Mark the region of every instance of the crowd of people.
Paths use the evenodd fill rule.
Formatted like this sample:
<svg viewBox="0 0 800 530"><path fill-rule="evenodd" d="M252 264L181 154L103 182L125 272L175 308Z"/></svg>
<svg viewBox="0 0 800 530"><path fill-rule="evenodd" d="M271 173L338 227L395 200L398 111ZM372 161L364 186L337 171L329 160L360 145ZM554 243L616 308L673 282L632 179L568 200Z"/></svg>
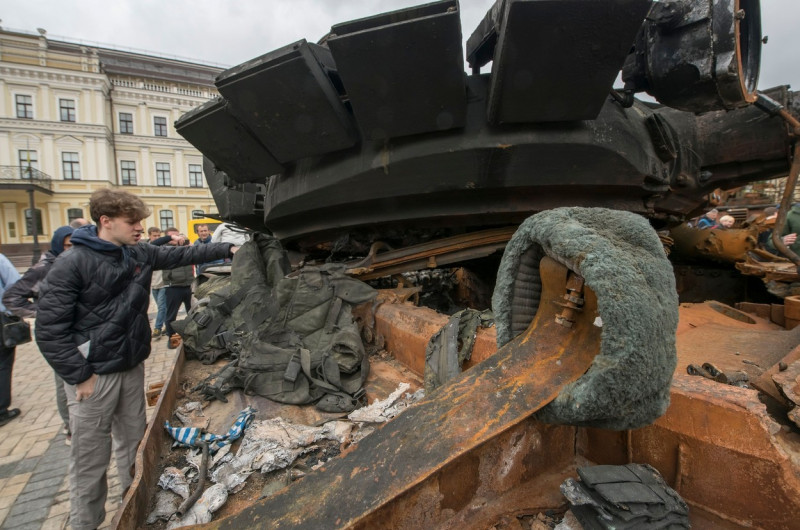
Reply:
<svg viewBox="0 0 800 530"><path fill-rule="evenodd" d="M96 529L105 518L105 503L108 491L106 475L113 447L123 491L131 485L135 451L145 432L144 360L150 355L152 335L162 335L151 330L148 314L151 292L158 308L155 329L165 326L169 334L181 303L188 303L193 266L214 263L231 258L237 247L230 243L212 243L209 237L192 247L176 228L168 228L164 237L158 227L148 230L148 241L142 241L143 229L141 221L150 215L150 210L138 196L121 190L102 189L92 193L89 208L93 225L81 220L55 230L50 250L21 277L9 260L0 253L0 311L23 317L36 317L35 338L37 346L54 371L58 407L70 447L70 525L75 529ZM15 349L0 346L0 427L20 416L20 409L11 408L11 383Z"/></svg>
<svg viewBox="0 0 800 530"><path fill-rule="evenodd" d="M800 240L797 239L800 232L800 203L795 203L787 213L786 220L780 232L781 241L791 250L800 255ZM765 229L758 234L758 247L774 254L779 254L772 239L773 227L779 212L777 207L770 206L763 210L763 225ZM724 230L733 228L736 222L735 217L728 215L719 215L718 209L711 209L690 225L700 229L717 229Z"/></svg>

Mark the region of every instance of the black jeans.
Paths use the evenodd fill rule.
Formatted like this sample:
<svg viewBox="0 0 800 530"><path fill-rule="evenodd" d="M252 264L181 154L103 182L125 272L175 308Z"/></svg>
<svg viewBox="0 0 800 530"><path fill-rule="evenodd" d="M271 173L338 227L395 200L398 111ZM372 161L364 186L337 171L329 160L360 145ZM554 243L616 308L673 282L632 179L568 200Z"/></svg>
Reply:
<svg viewBox="0 0 800 530"><path fill-rule="evenodd" d="M181 303L183 303L187 312L190 310L192 292L190 286L169 286L165 288L166 296L166 308L165 329L167 334L167 338L171 337L174 331L171 325L176 319Z"/></svg>
<svg viewBox="0 0 800 530"><path fill-rule="evenodd" d="M8 348L0 346L0 415L4 414L11 405L11 394L12 372L15 355L15 348Z"/></svg>

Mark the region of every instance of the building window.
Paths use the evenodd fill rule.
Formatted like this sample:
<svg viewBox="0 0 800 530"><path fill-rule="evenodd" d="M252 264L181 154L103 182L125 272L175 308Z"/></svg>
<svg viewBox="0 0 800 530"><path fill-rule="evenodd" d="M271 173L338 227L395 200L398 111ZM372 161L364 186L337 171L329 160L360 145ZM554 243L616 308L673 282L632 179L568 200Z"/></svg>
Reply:
<svg viewBox="0 0 800 530"><path fill-rule="evenodd" d="M29 119L33 119L33 105L32 96L24 95L15 95L16 107L16 114L17 118Z"/></svg>
<svg viewBox="0 0 800 530"><path fill-rule="evenodd" d="M167 121L165 117L154 117L154 132L155 136L159 136L166 137L167 135Z"/></svg>
<svg viewBox="0 0 800 530"><path fill-rule="evenodd" d="M83 218L83 210L79 208L69 208L68 210L67 208L68 223L70 223L76 219Z"/></svg>
<svg viewBox="0 0 800 530"><path fill-rule="evenodd" d="M60 116L61 122L76 122L76 112L75 101L70 99L59 99Z"/></svg>
<svg viewBox="0 0 800 530"><path fill-rule="evenodd" d="M156 163L156 168L157 186L171 186L170 163Z"/></svg>
<svg viewBox="0 0 800 530"><path fill-rule="evenodd" d="M33 230L31 210L26 208L24 211L26 222L26 235L33 235ZM40 209L35 209L34 212L35 212L36 226L37 234L43 234L42 214Z"/></svg>
<svg viewBox="0 0 800 530"><path fill-rule="evenodd" d="M134 134L133 125L133 117L132 113L124 113L120 112L119 115L119 128L120 134Z"/></svg>
<svg viewBox="0 0 800 530"><path fill-rule="evenodd" d="M79 180L80 178L79 154L74 152L62 152L62 168L64 180Z"/></svg>
<svg viewBox="0 0 800 530"><path fill-rule="evenodd" d="M201 219L205 217L205 212L202 210L192 210L191 215L193 220L194 219Z"/></svg>
<svg viewBox="0 0 800 530"><path fill-rule="evenodd" d="M135 161L121 161L121 175L122 185L127 185L132 186L136 185L136 166Z"/></svg>
<svg viewBox="0 0 800 530"><path fill-rule="evenodd" d="M167 228L174 227L174 219L172 210L159 210L160 225L161 231L165 231Z"/></svg>
<svg viewBox="0 0 800 530"><path fill-rule="evenodd" d="M202 166L198 164L189 164L189 186L192 187L199 188L203 187L203 181Z"/></svg>
<svg viewBox="0 0 800 530"><path fill-rule="evenodd" d="M38 171L28 171L31 170L38 170L38 152L33 150L18 150L18 156L20 171L20 178L24 179L28 179L35 175Z"/></svg>
<svg viewBox="0 0 800 530"><path fill-rule="evenodd" d="M10 222L8 223L8 227L9 237L12 238L16 238L16 226L15 222Z"/></svg>

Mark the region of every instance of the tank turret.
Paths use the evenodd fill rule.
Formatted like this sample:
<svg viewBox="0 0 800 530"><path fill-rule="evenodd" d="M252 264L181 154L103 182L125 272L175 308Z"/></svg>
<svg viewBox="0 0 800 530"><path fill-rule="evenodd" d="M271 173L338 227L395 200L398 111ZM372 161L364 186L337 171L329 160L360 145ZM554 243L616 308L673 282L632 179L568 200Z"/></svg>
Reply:
<svg viewBox="0 0 800 530"><path fill-rule="evenodd" d="M601 206L632 211L657 219L680 219L702 207L709 191L787 175L791 162L794 132L777 112L764 112L757 89L761 39L759 0L678 0L655 2L648 0L498 0L463 45L458 0L444 0L335 25L316 45L303 39L224 71L215 81L222 96L184 115L176 124L177 130L206 156L206 176L222 217L300 244L335 239L340 233L449 230L517 224L536 211L562 206ZM796 113L798 95L784 86L765 91L763 96L773 104ZM647 92L660 103L637 100L639 92ZM613 88L621 70L625 88Z"/></svg>

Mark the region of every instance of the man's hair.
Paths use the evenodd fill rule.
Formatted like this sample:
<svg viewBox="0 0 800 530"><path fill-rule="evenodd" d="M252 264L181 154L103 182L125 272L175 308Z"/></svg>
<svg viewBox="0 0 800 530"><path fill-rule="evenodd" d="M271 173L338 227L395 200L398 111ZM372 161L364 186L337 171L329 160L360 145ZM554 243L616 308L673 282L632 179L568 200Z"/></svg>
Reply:
<svg viewBox="0 0 800 530"><path fill-rule="evenodd" d="M707 214L718 214L719 212L716 208L708 211Z"/></svg>
<svg viewBox="0 0 800 530"><path fill-rule="evenodd" d="M161 233L161 229L157 227L153 226L153 227L148 228L147 232L149 233L147 234L160 233Z"/></svg>
<svg viewBox="0 0 800 530"><path fill-rule="evenodd" d="M89 206L91 217L95 223L99 224L100 217L104 215L111 218L122 217L132 221L140 221L150 215L151 211L138 196L123 190L115 190L108 188L104 188L96 191L91 195Z"/></svg>
<svg viewBox="0 0 800 530"><path fill-rule="evenodd" d="M765 208L763 212L766 217L773 215L778 213L778 208L771 206L766 208Z"/></svg>
<svg viewBox="0 0 800 530"><path fill-rule="evenodd" d="M172 232L180 233L178 232L180 232L177 228L173 227L169 227L164 230L165 233Z"/></svg>
<svg viewBox="0 0 800 530"><path fill-rule="evenodd" d="M73 220L69 223L70 227L74 229L79 228L89 223L85 219L81 218L78 218Z"/></svg>
<svg viewBox="0 0 800 530"><path fill-rule="evenodd" d="M196 231L200 231L198 230L202 227L208 228L208 224L196 224L195 227Z"/></svg>
<svg viewBox="0 0 800 530"><path fill-rule="evenodd" d="M732 216L728 215L724 215L720 218L719 222L721 223L724 221L730 220L735 222L735 218Z"/></svg>

